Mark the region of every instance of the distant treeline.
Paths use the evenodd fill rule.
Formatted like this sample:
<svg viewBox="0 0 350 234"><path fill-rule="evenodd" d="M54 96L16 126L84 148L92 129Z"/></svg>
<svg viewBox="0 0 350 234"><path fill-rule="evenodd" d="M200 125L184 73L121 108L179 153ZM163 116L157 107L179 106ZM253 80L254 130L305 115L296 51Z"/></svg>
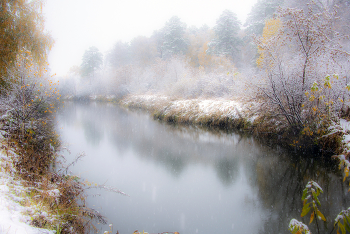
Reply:
<svg viewBox="0 0 350 234"><path fill-rule="evenodd" d="M151 37L136 37L129 43L118 41L105 56L95 47L89 48L84 54L81 65L72 69L65 81L61 83L63 94L73 96L112 95L118 98L128 94L157 94L181 98L215 98L238 99L253 102L261 103L261 111L266 118L261 120L267 131L271 127L278 131L286 128L294 135L302 134L312 139L327 132L327 126L340 117L349 116L350 72L350 44L349 38L350 2L341 0L327 1L304 1L260 0L254 6L245 23L241 24L233 12L226 10L218 17L216 24L212 29L205 25L200 28L188 27L176 16L170 18L162 29L155 31Z"/></svg>

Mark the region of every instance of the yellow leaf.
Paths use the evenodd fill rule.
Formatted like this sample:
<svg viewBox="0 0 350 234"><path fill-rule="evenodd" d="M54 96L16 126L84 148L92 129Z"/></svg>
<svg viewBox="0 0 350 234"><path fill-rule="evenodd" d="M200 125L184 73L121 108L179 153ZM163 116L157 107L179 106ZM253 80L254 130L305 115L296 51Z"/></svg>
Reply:
<svg viewBox="0 0 350 234"><path fill-rule="evenodd" d="M310 217L310 224L311 224L314 218L314 212L313 212Z"/></svg>
<svg viewBox="0 0 350 234"><path fill-rule="evenodd" d="M317 215L324 221L326 221L326 219L322 213L318 210L317 211Z"/></svg>
<svg viewBox="0 0 350 234"><path fill-rule="evenodd" d="M344 183L346 179L349 175L349 168L347 167L344 168L345 175L343 181Z"/></svg>

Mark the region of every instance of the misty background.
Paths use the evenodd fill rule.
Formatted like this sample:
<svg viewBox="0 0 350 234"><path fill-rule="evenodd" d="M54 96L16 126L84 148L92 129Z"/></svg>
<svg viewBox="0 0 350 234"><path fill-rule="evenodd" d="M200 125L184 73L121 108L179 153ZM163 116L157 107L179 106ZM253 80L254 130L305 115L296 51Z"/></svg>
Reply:
<svg viewBox="0 0 350 234"><path fill-rule="evenodd" d="M130 1L96 0L76 0L72 1L64 0L59 1L51 0L47 0L44 6L43 11L45 19L45 27L51 34L55 40L55 44L50 53L49 60L50 66L53 72L60 76L66 75L70 68L75 65L80 65L83 54L85 50L92 46L96 46L103 53L108 52L117 41L129 42L134 38L138 36L150 37L155 30L161 29L169 18L176 15L189 26L194 26L199 27L206 25L213 27L218 17L224 10L228 9L236 13L239 20L244 23L248 14L256 0L243 1L230 1L226 0L210 1L201 1L197 0L191 1L164 1L160 0L140 1L134 0Z"/></svg>
<svg viewBox="0 0 350 234"><path fill-rule="evenodd" d="M341 0L327 1L307 1L262 0L255 2L246 2L244 6L234 2L221 1L213 3L209 2L173 3L152 1L145 3L134 2L88 1L83 3L76 1L69 3L70 8L62 7L61 3L46 2L45 11L48 28L57 42L49 58L52 73L57 72L56 79L60 80L61 94L66 97L111 98L120 98L126 95L154 94L180 98L239 98L245 101L268 102L270 113L280 112L291 126L303 126L306 121L314 119L316 115L330 113L329 104L336 113L347 111L350 86L346 89L349 78L349 28L346 23L350 20L349 2ZM306 110L312 113L303 116ZM319 97L322 102L314 103Z"/></svg>

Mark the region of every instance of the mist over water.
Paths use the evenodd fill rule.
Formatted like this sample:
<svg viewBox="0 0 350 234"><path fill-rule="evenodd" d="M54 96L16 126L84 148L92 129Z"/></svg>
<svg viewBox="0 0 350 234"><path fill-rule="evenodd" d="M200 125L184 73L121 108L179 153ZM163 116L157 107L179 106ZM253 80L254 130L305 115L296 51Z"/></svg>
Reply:
<svg viewBox="0 0 350 234"><path fill-rule="evenodd" d="M129 195L130 197L99 190L89 190L88 205L99 211L108 218L108 224L113 224L113 232L132 233L136 230L152 233L171 232L177 231L182 234L197 233L289 233L288 226L290 219L295 218L300 219L302 190L309 180L313 179L323 187L325 193L321 195L322 212L330 222L328 229L332 227L332 222L338 211L350 205L344 200L348 195L343 190L342 178L319 162L295 159L285 152L263 146L254 139L234 133L226 133L218 131L207 131L193 127L175 126L153 120L148 113L126 110L109 104L93 103L86 104L78 103L66 103L65 107L57 116L62 140L68 144L72 154L66 154L67 161L72 161L77 154L83 151L88 155L71 170L91 183L103 184L116 187ZM110 230L108 226L97 225L101 232Z"/></svg>

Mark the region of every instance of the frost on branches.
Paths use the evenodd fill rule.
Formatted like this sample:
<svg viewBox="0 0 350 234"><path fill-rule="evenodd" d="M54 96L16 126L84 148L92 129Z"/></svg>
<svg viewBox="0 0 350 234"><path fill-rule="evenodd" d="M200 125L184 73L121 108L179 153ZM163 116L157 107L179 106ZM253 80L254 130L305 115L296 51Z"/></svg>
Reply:
<svg viewBox="0 0 350 234"><path fill-rule="evenodd" d="M262 76L259 90L270 108L274 109L278 116L283 116L290 126L297 132L301 130L307 124L320 122L324 119L331 118L342 110L345 100L349 95L346 89L350 54L344 50L342 46L345 36L336 31L333 27L337 12L324 10L320 12L314 10L311 6L306 10L291 8L281 9L276 21L267 21L271 24L282 22L281 26L265 25L263 37L256 39L260 56L257 62Z"/></svg>
<svg viewBox="0 0 350 234"><path fill-rule="evenodd" d="M289 224L289 229L293 234L300 233L311 234L310 230L309 230L308 226L301 222L295 219L292 219Z"/></svg>

